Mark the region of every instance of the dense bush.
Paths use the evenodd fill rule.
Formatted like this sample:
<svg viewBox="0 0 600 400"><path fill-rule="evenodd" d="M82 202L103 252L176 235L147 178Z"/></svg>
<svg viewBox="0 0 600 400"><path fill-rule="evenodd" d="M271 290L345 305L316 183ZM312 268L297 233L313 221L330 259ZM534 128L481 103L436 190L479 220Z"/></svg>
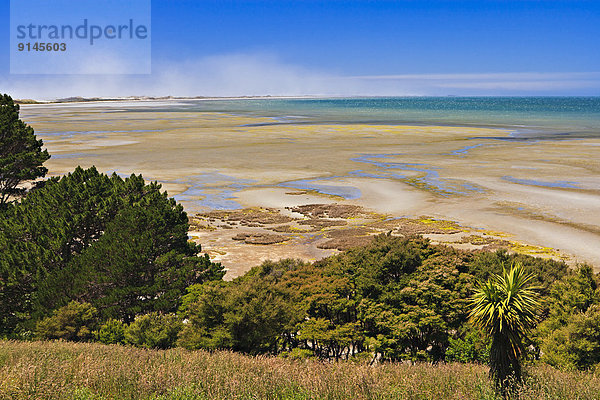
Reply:
<svg viewBox="0 0 600 400"><path fill-rule="evenodd" d="M488 343L468 325L469 301L476 278L473 271L486 257L494 262L486 274L502 268L502 264L513 261L514 257L502 252L485 256L430 243L419 237L406 239L383 235L368 246L347 251L312 264L291 260L264 263L232 282L208 283L190 287L180 310L181 317L188 321L180 335L179 344L190 349L213 349L226 348L249 353L264 353L307 354L324 359L348 358L365 352L380 360L427 360L486 361L488 352ZM565 264L524 257L525 264L530 270L541 264L550 272L545 279L549 281L566 272Z"/></svg>
<svg viewBox="0 0 600 400"><path fill-rule="evenodd" d="M539 325L531 342L533 353L549 364L566 369L590 369L600 362L600 335L594 330L600 322L600 291L597 277L588 265L570 273L562 263L498 252L494 253L460 251L446 246L434 245L422 237L404 238L381 235L369 246L358 248L312 263L295 260L267 261L234 281L212 280L191 285L179 303L178 315L138 308L135 320L129 323L125 315L112 316L104 294L88 307L93 318L85 319L78 314L84 306L73 302L37 324L37 336L41 338L61 338L71 340L95 340L105 343L126 343L147 348L168 348L176 345L191 349L228 349L253 354L280 354L293 358L343 359L356 357L373 361L399 360L426 361L489 362L489 340L469 324L470 298L476 281L518 258L530 271L539 267L546 273L538 282L543 289L544 322ZM136 210L122 217L127 223L119 224L121 235L110 228L94 243L99 254L94 263L99 270L121 262L116 257L127 256L121 245L142 226L136 227L136 221L151 225L152 221ZM75 279L99 282L83 275ZM132 259L131 265L139 264L138 253ZM484 261L489 263L486 272L480 267ZM85 250L74 258L83 261ZM122 300L127 303L127 291L122 291ZM142 244L149 237L141 234L139 240ZM107 226L122 218L117 215ZM129 281L129 286L136 287L135 281Z"/></svg>
<svg viewBox="0 0 600 400"><path fill-rule="evenodd" d="M566 324L553 331L544 340L541 347L542 353L542 360L551 365L560 368L570 370L578 369L585 370L599 365L600 361L600 305L593 305L586 312L573 315Z"/></svg>
<svg viewBox="0 0 600 400"><path fill-rule="evenodd" d="M485 251L480 251L476 252L469 268L469 272L473 275L480 281L485 281L493 274L501 274L503 269L518 263L523 265L525 272L534 275L538 286L542 295L547 295L552 284L560 279L568 273L568 266L563 262L551 259L535 258L527 255L515 253L509 253L505 250L499 250L495 252Z"/></svg>
<svg viewBox="0 0 600 400"><path fill-rule="evenodd" d="M189 349L222 349L227 348L248 353L278 353L281 349L281 335L294 329L300 314L296 312L294 304L295 298L289 289L277 284L284 270L293 269L301 265L309 265L299 261L284 260L278 263L267 262L231 283L223 282L212 282L201 285L194 285L188 289L188 294L184 297L180 313L187 321L180 337L179 344Z"/></svg>
<svg viewBox="0 0 600 400"><path fill-rule="evenodd" d="M127 326L123 322L114 319L110 319L102 324L98 330L94 332L94 336L97 341L101 343L108 344L120 344L125 343L125 331Z"/></svg>
<svg viewBox="0 0 600 400"><path fill-rule="evenodd" d="M445 354L445 360L448 362L457 362L468 363L473 362L488 363L491 343L490 340L484 337L479 330L467 324L465 327L466 332L449 338L449 344Z"/></svg>
<svg viewBox="0 0 600 400"><path fill-rule="evenodd" d="M550 289L550 294L546 300L546 307L549 313L546 319L537 329L537 343L541 350L541 359L545 362L556 367L564 369L584 369L595 368L600 362L600 280L590 266L584 265L555 283Z"/></svg>
<svg viewBox="0 0 600 400"><path fill-rule="evenodd" d="M61 339L73 341L88 341L94 338L93 333L98 323L98 314L96 309L90 303L80 303L73 301L67 305L56 310L52 316L43 319L37 323L36 330L36 337L40 339Z"/></svg>
<svg viewBox="0 0 600 400"><path fill-rule="evenodd" d="M182 323L175 314L162 314L155 312L137 317L125 330L124 335L127 343L140 347L149 348L166 349L174 346L178 335L182 327Z"/></svg>

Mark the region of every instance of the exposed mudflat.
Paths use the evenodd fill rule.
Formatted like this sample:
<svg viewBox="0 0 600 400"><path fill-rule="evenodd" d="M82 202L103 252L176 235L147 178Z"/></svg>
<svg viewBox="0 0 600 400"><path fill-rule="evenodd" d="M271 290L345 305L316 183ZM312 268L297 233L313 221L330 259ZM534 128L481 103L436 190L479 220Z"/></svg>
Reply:
<svg viewBox="0 0 600 400"><path fill-rule="evenodd" d="M464 248L500 247L600 266L600 139L588 138L573 140L502 140L515 136L510 130L472 127L346 124L274 124L271 118L204 112L168 112L169 101L156 102L64 104L22 105L21 115L35 130L53 156L46 164L51 175L65 174L79 165L124 175L140 173L148 180L156 180L187 209L193 224L190 235L201 243L206 251L229 269L229 277L238 276L266 258L294 257L314 260L368 240L373 234L390 231L394 234L418 233Z"/></svg>

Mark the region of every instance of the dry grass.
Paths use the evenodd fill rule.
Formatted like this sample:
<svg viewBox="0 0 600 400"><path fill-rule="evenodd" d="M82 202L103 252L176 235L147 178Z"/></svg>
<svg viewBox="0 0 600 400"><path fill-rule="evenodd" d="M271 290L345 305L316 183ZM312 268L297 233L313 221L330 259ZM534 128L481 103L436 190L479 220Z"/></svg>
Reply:
<svg viewBox="0 0 600 400"><path fill-rule="evenodd" d="M274 234L260 233L238 233L236 236L232 237L232 240L243 241L247 244L251 244L268 245L280 243L284 242L290 238L286 236Z"/></svg>
<svg viewBox="0 0 600 400"><path fill-rule="evenodd" d="M357 247L366 246L373 241L375 237L374 234L381 233L368 227L360 226L348 228L327 231L325 235L329 240L318 245L317 248L324 249L336 249L340 251L348 250Z"/></svg>
<svg viewBox="0 0 600 400"><path fill-rule="evenodd" d="M278 210L270 208L244 208L246 209L234 210L217 210L197 215L193 220L203 221L204 220L212 221L221 220L219 221L239 222L240 224L248 226L250 224L257 226L286 223L294 220L293 218L280 214Z"/></svg>
<svg viewBox="0 0 600 400"><path fill-rule="evenodd" d="M332 364L313 361L295 361L272 357L250 357L228 352L187 351L182 349L155 351L119 346L57 342L6 342L0 342L0 399L336 399L494 399L485 367L480 365L452 364L434 366L423 364L413 366L389 364L370 367L365 364L345 362ZM520 399L598 399L600 395L600 377L591 373L562 373L547 367L531 367L527 384L520 395Z"/></svg>
<svg viewBox="0 0 600 400"><path fill-rule="evenodd" d="M350 218L368 215L360 206L354 205L332 203L334 204L312 204L302 205L295 207L288 208L290 210L312 218Z"/></svg>

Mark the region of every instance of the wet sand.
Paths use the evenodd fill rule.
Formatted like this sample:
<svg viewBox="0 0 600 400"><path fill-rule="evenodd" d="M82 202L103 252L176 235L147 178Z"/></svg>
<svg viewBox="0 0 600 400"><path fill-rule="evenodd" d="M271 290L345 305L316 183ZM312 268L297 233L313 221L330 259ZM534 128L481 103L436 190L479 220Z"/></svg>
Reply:
<svg viewBox="0 0 600 400"><path fill-rule="evenodd" d="M515 133L505 129L441 126L404 126L349 124L273 124L273 119L217 113L150 111L148 105L166 107L170 102L137 102L133 104L109 103L23 105L21 115L43 141L53 157L46 163L51 175L62 175L78 165L121 174L141 173L148 180L158 180L192 215L218 209L231 210L250 207L269 207L285 215L290 207L306 204L356 204L373 216L363 221L350 218L347 223L357 227L390 218L427 219L423 216L456 222L463 230L451 237L433 233L432 238L443 242L460 242L468 232L514 243L510 249L547 256L562 257L572 263L588 262L600 267L600 139L562 140L505 140ZM215 259L221 260L230 271L229 276L238 276L265 258L295 257L314 259L333 253L335 249L319 249L314 241L297 239L271 245L251 244L230 239L241 232L266 227L237 227L191 232ZM334 231L343 228L333 226L323 230L323 240Z"/></svg>

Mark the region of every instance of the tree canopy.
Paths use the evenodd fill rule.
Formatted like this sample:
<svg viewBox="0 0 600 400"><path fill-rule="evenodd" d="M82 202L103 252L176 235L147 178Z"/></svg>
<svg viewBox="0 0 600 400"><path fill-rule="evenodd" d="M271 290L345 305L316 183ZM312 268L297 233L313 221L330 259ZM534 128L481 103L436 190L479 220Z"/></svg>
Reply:
<svg viewBox="0 0 600 400"><path fill-rule="evenodd" d="M201 348L213 349L226 348L249 353L301 354L323 359L343 359L364 355L381 360L439 361L443 359L481 361L488 358L488 341L468 323L470 297L474 293L476 280L475 265L481 262L481 254L433 244L421 237L403 238L381 234L368 246L350 250L313 263L290 260L266 262L231 282L210 282L190 287L180 309L181 318L187 321L180 336L179 345L192 349ZM517 257L531 270L542 264L550 276L563 276L567 271L564 263L499 253L492 256L512 263Z"/></svg>
<svg viewBox="0 0 600 400"><path fill-rule="evenodd" d="M546 299L547 319L536 329L537 345L541 348L541 360L555 367L568 370L597 368L600 363L600 280L589 265L583 265L551 286L550 294Z"/></svg>
<svg viewBox="0 0 600 400"><path fill-rule="evenodd" d="M153 311L176 311L186 287L210 279L220 279L224 273L220 264L211 263L207 256L200 256L201 247L188 241L188 220L183 208L161 191L157 183L146 184L141 176L133 175L124 179L115 174L111 176L99 173L94 167L86 170L79 168L65 176L48 180L44 187L30 193L20 202L9 205L0 224L0 301L2 325L5 329L14 328L18 322L31 323L73 300L91 303L103 318L116 318L131 322L136 315Z"/></svg>
<svg viewBox="0 0 600 400"><path fill-rule="evenodd" d="M19 119L19 105L15 103L9 95L0 95L0 211L15 196L23 193L25 189L18 186L25 181L32 180L45 176L47 170L42 164L51 157L46 150L42 150L43 142L37 139L32 128Z"/></svg>

